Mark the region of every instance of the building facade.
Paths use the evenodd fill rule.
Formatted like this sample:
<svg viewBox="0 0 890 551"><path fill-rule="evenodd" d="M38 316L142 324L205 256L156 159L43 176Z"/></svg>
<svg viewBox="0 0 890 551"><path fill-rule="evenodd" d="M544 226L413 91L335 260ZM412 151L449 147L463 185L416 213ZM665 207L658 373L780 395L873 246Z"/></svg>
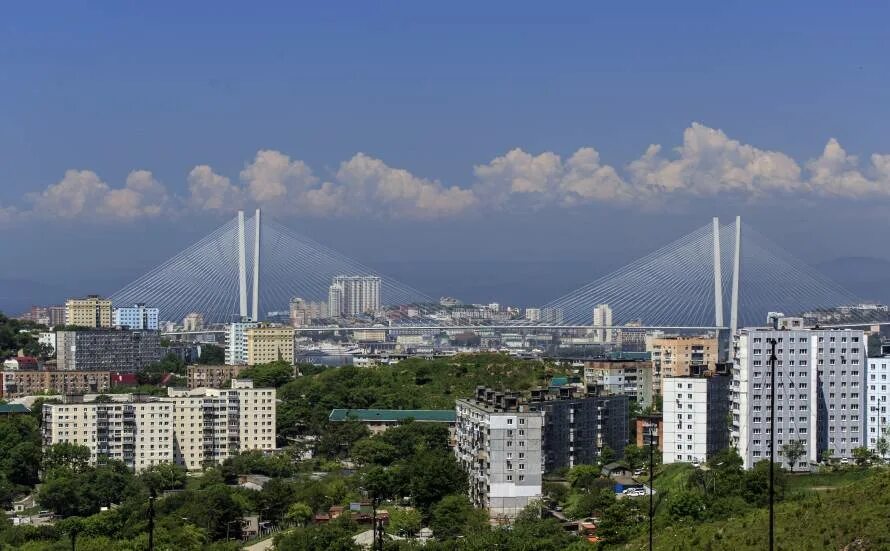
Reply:
<svg viewBox="0 0 890 551"><path fill-rule="evenodd" d="M650 354L653 371L654 393L662 394L662 379L667 376L677 377L690 375L693 369L701 367L710 370L714 370L719 359L718 340L716 336L694 336L662 336L646 339L646 349Z"/></svg>
<svg viewBox="0 0 890 551"><path fill-rule="evenodd" d="M44 404L42 433L44 446L65 442L82 445L90 449L90 462L95 464L101 456L118 460L137 472L152 466L173 461L173 403L165 401L128 402Z"/></svg>
<svg viewBox="0 0 890 551"><path fill-rule="evenodd" d="M66 395L107 392L110 387L110 373L106 371L3 371L2 376L2 384L1 389L3 398L10 399L41 394L55 394Z"/></svg>
<svg viewBox="0 0 890 551"><path fill-rule="evenodd" d="M542 496L542 446L543 417L539 411L532 411L513 393L500 393L479 387L474 398L456 400L455 454L459 463L468 476L469 496L474 505L487 509L491 518L513 518L529 504Z"/></svg>
<svg viewBox="0 0 890 551"><path fill-rule="evenodd" d="M613 330L609 327L613 325L613 312L611 308L608 304L599 304L594 307L592 319L594 330L593 334L595 343L608 344L613 342ZM599 329L596 327L604 327Z"/></svg>
<svg viewBox="0 0 890 551"><path fill-rule="evenodd" d="M868 358L867 381L867 444L868 449L880 453L881 451L880 440L890 441L890 416L887 412L890 383L890 356ZM885 459L890 457L890 453L883 449Z"/></svg>
<svg viewBox="0 0 890 551"><path fill-rule="evenodd" d="M704 463L718 452L729 447L729 426L728 419L730 399L729 391L731 380L730 375L715 375L703 376L687 376L675 377L671 376L663 378L663 421L662 426L663 436L662 453L663 463L688 462L696 461Z"/></svg>
<svg viewBox="0 0 890 551"><path fill-rule="evenodd" d="M174 405L173 456L174 461L190 470L197 470L208 464L218 464L227 458L249 450L274 450L276 446L276 390L272 388L253 388L253 381L233 379L229 389L198 388L189 390L168 388L168 400Z"/></svg>
<svg viewBox="0 0 890 551"><path fill-rule="evenodd" d="M119 327L125 327L136 330L158 330L159 326L159 310L156 308L149 308L142 304L136 304L131 307L114 308L113 313L113 325Z"/></svg>
<svg viewBox="0 0 890 551"><path fill-rule="evenodd" d="M56 333L56 358L58 370L77 371L103 371L136 372L162 359L162 351L159 332L116 329L95 329L80 331L60 331Z"/></svg>
<svg viewBox="0 0 890 551"><path fill-rule="evenodd" d="M642 360L593 360L585 362L584 375L586 385L590 388L596 388L599 395L617 395L626 396L636 401L641 408L645 408L653 404L653 371L650 362Z"/></svg>
<svg viewBox="0 0 890 551"><path fill-rule="evenodd" d="M773 390L770 381L770 358L771 340L776 340L775 439L776 461L786 462L782 452L782 446L796 439L804 443L805 453L794 470L810 468L825 457L851 459L853 449L866 445L866 397L867 343L862 330L794 330L744 329L739 331L734 340L731 443L739 452L747 469L770 456L770 395Z"/></svg>
<svg viewBox="0 0 890 551"><path fill-rule="evenodd" d="M373 314L380 310L381 303L380 298L381 278L376 276L349 276L341 275L333 278L332 288L339 285L341 289L342 302L340 306L341 315L352 316L363 314Z"/></svg>
<svg viewBox="0 0 890 551"><path fill-rule="evenodd" d="M75 326L97 328L102 327L107 328L112 326L112 305L111 300L101 298L97 295L90 295L85 298L79 299L70 299L66 301L65 310L65 324Z"/></svg>
<svg viewBox="0 0 890 551"><path fill-rule="evenodd" d="M246 329L244 333L246 340L246 364L253 365L268 363L281 360L292 364L294 359L294 339L295 331L293 327L270 326L264 325Z"/></svg>
<svg viewBox="0 0 890 551"><path fill-rule="evenodd" d="M245 365L191 365L187 367L187 388L190 390L198 388L222 388L230 385L231 380L239 378L240 373L248 367Z"/></svg>
<svg viewBox="0 0 890 551"><path fill-rule="evenodd" d="M246 321L232 323L226 326L224 360L227 365L247 365L247 343L246 330L259 326L258 322Z"/></svg>
<svg viewBox="0 0 890 551"><path fill-rule="evenodd" d="M614 396L586 396L576 392L574 387L567 386L546 390L532 391L529 410L542 412L543 420L542 449L544 472L552 472L561 468L570 468L576 465L595 463L606 446L621 456L628 443L628 398L622 395Z"/></svg>
<svg viewBox="0 0 890 551"><path fill-rule="evenodd" d="M201 331L204 327L204 315L198 312L191 312L184 317L182 322L183 330L188 332Z"/></svg>

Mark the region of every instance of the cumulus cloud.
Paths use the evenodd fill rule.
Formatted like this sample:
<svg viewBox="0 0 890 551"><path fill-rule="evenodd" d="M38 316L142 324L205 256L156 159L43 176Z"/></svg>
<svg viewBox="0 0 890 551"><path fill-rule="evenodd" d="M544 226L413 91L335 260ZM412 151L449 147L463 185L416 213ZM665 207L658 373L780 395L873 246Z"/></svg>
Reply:
<svg viewBox="0 0 890 551"><path fill-rule="evenodd" d="M132 171L128 176L123 187L113 189L94 172L89 170L68 170L59 182L51 185L41 192L29 195L33 214L54 218L72 219L83 217L126 220L157 216L161 214L168 200L166 188L154 178L151 172L143 170Z"/></svg>
<svg viewBox="0 0 890 551"><path fill-rule="evenodd" d="M238 209L256 206L278 213L311 216L347 216L357 214L382 217L441 218L505 207L521 209L548 206L572 207L593 203L628 203L667 204L673 197L682 198L725 195L755 201L767 196L847 198L853 200L890 196L890 154L872 154L865 163L846 151L836 139L829 139L820 155L800 164L785 153L763 149L733 139L721 130L694 123L684 130L681 145L670 151L654 143L637 159L620 168L604 163L596 149L584 146L565 158L554 152L529 153L518 147L473 168L471 180L460 186L449 185L388 165L384 160L359 152L322 178L316 175L307 162L272 149L259 150L240 172L236 182L205 165L197 165L187 174L185 195L173 195L147 170L134 170L120 187L110 186L91 170L68 170L60 181L28 197L32 210L11 206L0 207L0 220L33 213L64 219L91 217L98 219L131 220L182 211L230 213Z"/></svg>
<svg viewBox="0 0 890 551"><path fill-rule="evenodd" d="M707 127L694 122L684 133L682 145L676 149L677 158L671 159L661 156L661 145L652 144L640 158L629 164L628 171L632 182L640 194L684 192L696 195L711 195L727 192L733 192L757 196L768 191L793 191L805 187L800 179L801 169L795 161L783 153L763 150L729 138L723 131Z"/></svg>
<svg viewBox="0 0 890 551"><path fill-rule="evenodd" d="M241 206L241 190L232 184L229 178L215 173L209 165L198 165L191 170L187 178L189 195L187 201L190 206L198 210L204 210L222 212L234 211Z"/></svg>
<svg viewBox="0 0 890 551"><path fill-rule="evenodd" d="M285 205L292 204L300 195L314 186L318 180L313 174L311 168L304 162L300 160L293 160L288 156L278 151L272 150L262 150L257 152L254 161L245 167L240 174L241 180L246 184L249 197L257 203L275 205Z"/></svg>

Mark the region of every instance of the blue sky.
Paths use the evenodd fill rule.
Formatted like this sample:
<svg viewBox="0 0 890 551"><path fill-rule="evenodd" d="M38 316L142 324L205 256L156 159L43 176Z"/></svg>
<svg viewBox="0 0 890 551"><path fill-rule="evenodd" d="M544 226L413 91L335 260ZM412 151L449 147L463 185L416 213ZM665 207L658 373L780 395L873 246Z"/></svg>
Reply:
<svg viewBox="0 0 890 551"><path fill-rule="evenodd" d="M741 214L763 231L776 228L776 241L813 264L845 256L886 257L887 209L890 204L889 62L888 8L885 4L773 3L461 3L341 3L321 6L296 3L33 3L4 5L0 26L0 217L6 236L0 254L18 261L0 267L0 278L33 281L74 290L109 292L229 218L232 208L261 206L292 227L381 269L394 271L428 293L464 295L469 299L529 302L551 298L720 215ZM486 274L487 288L479 288L465 272L472 266ZM466 259L463 270L450 261Z"/></svg>

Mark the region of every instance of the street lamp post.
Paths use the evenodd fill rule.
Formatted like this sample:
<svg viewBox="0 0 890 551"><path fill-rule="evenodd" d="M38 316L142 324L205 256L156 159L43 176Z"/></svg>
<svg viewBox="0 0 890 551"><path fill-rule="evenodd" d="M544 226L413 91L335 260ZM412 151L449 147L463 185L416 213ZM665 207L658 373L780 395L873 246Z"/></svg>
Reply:
<svg viewBox="0 0 890 551"><path fill-rule="evenodd" d="M775 490L774 486L775 476L774 470L775 456L775 398L776 388L775 383L776 363L777 359L776 354L777 339L771 337L768 341L770 345L770 443L769 490L769 550L773 551L774 547L774 523L775 519L774 508Z"/></svg>

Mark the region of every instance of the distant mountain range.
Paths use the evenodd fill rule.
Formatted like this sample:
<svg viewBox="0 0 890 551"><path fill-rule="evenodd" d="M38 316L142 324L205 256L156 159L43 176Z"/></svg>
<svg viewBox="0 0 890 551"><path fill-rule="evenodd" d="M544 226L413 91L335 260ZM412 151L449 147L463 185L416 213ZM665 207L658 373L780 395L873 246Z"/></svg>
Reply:
<svg viewBox="0 0 890 551"><path fill-rule="evenodd" d="M880 302L886 304L890 303L890 260L876 257L841 257L835 259L816 264L815 269L865 300Z"/></svg>

